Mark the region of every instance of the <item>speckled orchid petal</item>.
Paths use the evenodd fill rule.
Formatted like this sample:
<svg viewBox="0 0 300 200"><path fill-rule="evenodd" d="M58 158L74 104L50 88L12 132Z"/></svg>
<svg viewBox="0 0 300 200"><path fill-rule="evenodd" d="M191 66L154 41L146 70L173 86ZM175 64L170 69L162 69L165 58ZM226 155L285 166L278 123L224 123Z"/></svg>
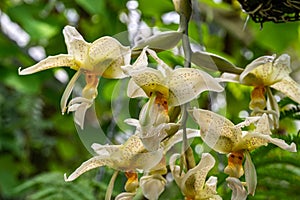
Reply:
<svg viewBox="0 0 300 200"><path fill-rule="evenodd" d="M75 83L78 79L81 74L81 71L80 70L78 71L74 74L72 78L69 82L62 96L60 104L62 113L64 114L66 112L67 108L67 103L68 99L70 96L75 85Z"/></svg>
<svg viewBox="0 0 300 200"><path fill-rule="evenodd" d="M215 159L208 153L203 153L201 160L198 165L191 169L185 174L180 172L180 167L175 164L176 160L181 156L178 154L173 154L170 159L170 168L173 176L177 184L180 188L185 197L195 199L206 199L213 198L217 194L216 190L216 186L214 178L208 180L210 181L205 183L206 177L208 173L213 167L215 163ZM216 199L220 199L217 196Z"/></svg>
<svg viewBox="0 0 300 200"><path fill-rule="evenodd" d="M195 177L195 187L196 191L204 188L206 177L208 173L213 167L215 163L215 159L208 153L203 153L201 157L201 160L198 165L194 168L190 170L186 173L186 176L193 175L191 174L196 174ZM183 181L186 181L188 179L183 179Z"/></svg>
<svg viewBox="0 0 300 200"><path fill-rule="evenodd" d="M270 73L270 69L272 66L272 64L276 56L277 55L274 55L270 56L262 56L256 59L246 66L245 70L240 74L240 82L247 85L252 85L254 84L263 85L262 79L265 79L269 73ZM259 77L256 76L258 73ZM266 77L265 78L261 78L264 77Z"/></svg>
<svg viewBox="0 0 300 200"><path fill-rule="evenodd" d="M73 56L65 54L59 54L61 55L51 56L50 56L42 60L36 64L32 66L22 70L19 67L19 75L27 75L31 74L45 70L58 67L65 66L73 66L70 68L78 68L77 65L77 64Z"/></svg>
<svg viewBox="0 0 300 200"><path fill-rule="evenodd" d="M68 54L73 56L77 61L78 62L83 63L87 56L88 50L90 46L90 43L86 42L79 32L73 27L71 26L65 26L63 30L63 34L65 39L66 47L67 45Z"/></svg>
<svg viewBox="0 0 300 200"><path fill-rule="evenodd" d="M79 166L68 178L65 173L64 176L64 178L66 182L72 181L74 180L81 175L86 172L92 169L97 168L103 166L112 166L113 164L110 158L106 156L95 156L81 164L80 168Z"/></svg>
<svg viewBox="0 0 300 200"><path fill-rule="evenodd" d="M207 110L193 108L192 115L194 119L200 126L201 137L208 146L221 153L230 153L235 144L241 139L242 133L241 129L237 127L230 121L224 117Z"/></svg>
<svg viewBox="0 0 300 200"><path fill-rule="evenodd" d="M121 170L128 171L134 171L139 170L148 171L152 168L156 166L161 160L163 155L163 148L159 149L156 151L150 152L146 151L141 141L137 136L133 135L122 145L106 145L94 144L92 148L96 150L96 153L102 153L99 155L97 155L85 162L78 168L67 178L65 174L65 181L70 181L74 180L81 175L86 172L92 169L103 166L107 166L116 170L121 171Z"/></svg>
<svg viewBox="0 0 300 200"><path fill-rule="evenodd" d="M286 77L280 81L270 86L272 88L276 89L276 90L281 92L293 100L298 103L300 103L300 84L294 81L291 77L288 76Z"/></svg>
<svg viewBox="0 0 300 200"><path fill-rule="evenodd" d="M126 77L126 76L120 66L129 65L130 59L130 52L131 52L129 47L125 47L120 44L118 40L108 36L106 36L98 39L92 43L89 49L89 60L85 62L89 62L92 69L86 69L92 71L97 74L99 74L107 78L122 78Z"/></svg>
<svg viewBox="0 0 300 200"><path fill-rule="evenodd" d="M174 106L181 105L194 99L201 93L208 90L211 91L220 92L224 90L224 88L211 76L206 72L191 68L179 68L172 71L171 76L168 81L168 85L170 90L170 96L168 102L170 106Z"/></svg>
<svg viewBox="0 0 300 200"><path fill-rule="evenodd" d="M225 179L227 180L226 181L228 186L232 191L231 200L246 200L248 195L247 196L247 192L240 180L234 177L229 177Z"/></svg>
<svg viewBox="0 0 300 200"><path fill-rule="evenodd" d="M222 198L218 195L217 194L217 177L211 176L206 182L204 186L203 190L197 192L196 195L195 200L207 200L205 199L214 200L222 200Z"/></svg>
<svg viewBox="0 0 300 200"><path fill-rule="evenodd" d="M245 151L245 164L244 162L245 177L248 193L249 194L254 195L257 183L257 176L255 167L251 159L250 153L247 151Z"/></svg>
<svg viewBox="0 0 300 200"><path fill-rule="evenodd" d="M246 67L245 71L241 74L240 79L241 83L243 83L249 85L260 85L269 86L277 82L286 77L288 77L290 72L291 72L290 63L290 59L289 55L285 54L280 55L274 62L276 55L270 56L263 56L255 60Z"/></svg>
<svg viewBox="0 0 300 200"><path fill-rule="evenodd" d="M152 68L145 68L138 70L134 70L128 69L132 66L129 66L125 69L124 67L123 69L128 70L127 72L132 78L137 85L142 88L149 98L154 90L155 91L159 92L168 96L168 89L165 77L163 75L160 71Z"/></svg>

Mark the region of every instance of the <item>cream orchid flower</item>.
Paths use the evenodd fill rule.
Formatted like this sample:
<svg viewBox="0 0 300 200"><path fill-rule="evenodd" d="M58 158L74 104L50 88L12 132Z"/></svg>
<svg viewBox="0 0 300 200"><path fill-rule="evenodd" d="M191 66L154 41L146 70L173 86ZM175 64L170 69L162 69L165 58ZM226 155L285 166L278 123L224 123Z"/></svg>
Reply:
<svg viewBox="0 0 300 200"><path fill-rule="evenodd" d="M216 80L207 73L194 68L181 68L173 69L168 66L158 57L154 51L145 47L142 52L133 65L122 67L125 73L131 77L128 87L128 96L132 98L139 97L150 97L156 93L156 103L158 103L166 109L170 106L177 106L188 102L195 98L202 92L208 90L219 92L224 90L223 89ZM158 63L158 69L148 67L147 51L153 59Z"/></svg>
<svg viewBox="0 0 300 200"><path fill-rule="evenodd" d="M169 123L169 118L168 114L165 110L165 108L158 103L155 103L156 96L155 94L150 97L148 102L143 106L140 112L139 120L135 119L127 119L124 121L128 124L136 127L136 131L135 134L139 136L143 143L145 147L148 151L156 151L160 146L161 141L169 135L176 133L180 125L173 123Z"/></svg>
<svg viewBox="0 0 300 200"><path fill-rule="evenodd" d="M171 137L162 142L161 147L155 151L150 152L146 150L140 138L136 135L132 135L124 144L120 145L103 145L96 143L92 144L92 149L96 152L95 156L86 161L79 167L68 177L67 177L65 173L65 181L72 181L84 173L92 169L97 168L103 166L107 166L116 170L121 171L141 171L147 172L150 170L160 170L161 168L160 162L167 151L171 149L171 147L182 140L182 130L178 131ZM192 129L187 129L187 135L188 139L196 137L199 137L199 131Z"/></svg>
<svg viewBox="0 0 300 200"><path fill-rule="evenodd" d="M140 139L136 135L132 135L123 145L102 145L95 143L92 146L93 150L98 154L85 162L78 168L67 178L65 174L65 181L72 181L82 174L89 170L103 166L107 166L116 170L121 171L131 171L142 170L146 171L149 170L159 163L163 156L163 149L161 148L156 151L151 152L147 152L144 147Z"/></svg>
<svg viewBox="0 0 300 200"><path fill-rule="evenodd" d="M170 168L175 181L181 190L184 195L186 200L207 200L205 199L214 200L218 200L222 199L217 193L216 189L217 185L217 178L212 176L205 182L207 174L213 167L215 163L215 159L208 153L203 153L201 160L198 165L191 169L186 173L181 173L180 166L175 165L176 160L180 158L181 154L173 154L170 159Z"/></svg>
<svg viewBox="0 0 300 200"><path fill-rule="evenodd" d="M68 107L68 111L75 111L75 122L83 129L84 118L86 110L93 104L93 102L97 95L97 88L100 76L107 78L123 78L127 76L121 70L120 66L130 64L130 48L122 46L116 39L106 36L98 39L92 43L86 42L80 34L74 27L67 26L63 29L63 33L68 52L68 54L61 54L54 56L50 56L30 67L19 71L19 75L26 75L38 72L44 70L63 66L67 66L77 71L68 84L61 99L61 107L62 113L65 113ZM82 97L77 97L71 100L67 107L67 102L77 80L81 74L85 74L86 80L86 85L82 92Z"/></svg>
<svg viewBox="0 0 300 200"><path fill-rule="evenodd" d="M292 152L296 152L296 146L293 142L290 145L286 144L284 140L272 138L267 115L265 114L260 117L251 118L237 125L235 125L229 120L222 116L207 110L199 109L195 108L192 112L194 120L199 124L201 137L206 144L214 150L223 154L229 154L228 161L228 165L225 169L224 172L228 174L232 177L240 178L244 173L242 165L244 157L246 157L244 166L245 168L245 177L249 194L254 195L257 180L255 168L250 156L249 152L261 146L265 146L269 143L272 143L285 150ZM249 124L254 123L256 124L256 129L252 131L242 131L242 127L251 125Z"/></svg>
<svg viewBox="0 0 300 200"><path fill-rule="evenodd" d="M241 73L239 78L239 82L246 85L254 86L251 96L251 101L249 106L253 111L254 115L261 113L266 113L273 114L274 123L275 127L278 127L279 117L279 108L277 102L274 97L270 89L271 88L283 93L290 98L300 104L300 85L292 79L289 75L292 71L290 67L290 56L286 54L283 54L276 59L276 55L268 56L263 56L258 58L246 66L245 70ZM267 97L267 101L265 98L265 93ZM267 111L263 110L267 107Z"/></svg>

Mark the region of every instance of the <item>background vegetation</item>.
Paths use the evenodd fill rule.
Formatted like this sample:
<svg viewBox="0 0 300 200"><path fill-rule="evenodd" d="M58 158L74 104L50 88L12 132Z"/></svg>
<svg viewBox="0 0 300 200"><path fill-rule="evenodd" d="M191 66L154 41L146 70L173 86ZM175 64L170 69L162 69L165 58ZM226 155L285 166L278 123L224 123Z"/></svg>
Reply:
<svg viewBox="0 0 300 200"><path fill-rule="evenodd" d="M0 199L103 199L107 185L112 173L112 169L102 168L85 174L73 183L64 183L63 173L69 173L91 156L82 143L74 125L72 115L61 115L58 103L67 83L54 76L58 70L50 70L29 76L18 76L17 68L30 66L46 55L53 55L66 52L62 31L63 27L68 24L75 26L88 42L105 35L111 36L128 30L127 24L121 22L120 17L130 14L126 0L2 0L0 4ZM300 83L300 29L299 22L293 22L277 24L270 22L263 23L263 27L249 20L244 29L246 18L237 1L193 0L194 10L189 32L192 39L208 51L225 57L238 66L243 68L255 58L265 55L288 53L291 57L293 72L291 76ZM269 145L253 152L252 157L258 173L258 186L255 197L248 199L298 199L300 187L300 153L288 153ZM137 13L148 26L176 30L176 14L172 13L174 8L171 0L139 0ZM289 142L293 141L300 147L300 140L298 135L300 106L285 98L280 101L282 114L280 128L275 134ZM236 123L240 121L240 110L248 110L251 88L239 86L235 84L226 84L226 105L221 112ZM97 114L103 130L113 139L118 137L112 134L119 132L119 127L112 123L111 103L112 97L111 91L115 83L111 82L100 91L96 103ZM216 167L211 174L218 174L219 182L218 192L226 199L230 199L230 192L224 183L225 175ZM182 199L181 194L174 183L170 183L160 199ZM118 177L114 195L120 193L126 180L123 175ZM177 62L172 56L172 52L165 52L159 55L163 56L167 63ZM222 168L227 159L223 156L214 154ZM199 99L200 105L209 106L205 97ZM137 116L138 111L132 106L130 115ZM70 76L75 72L66 68L64 72ZM131 100L130 105L136 105L138 100ZM196 146L199 141L195 140L192 145ZM101 84L105 83L106 79L101 79ZM195 155L198 160L200 155Z"/></svg>

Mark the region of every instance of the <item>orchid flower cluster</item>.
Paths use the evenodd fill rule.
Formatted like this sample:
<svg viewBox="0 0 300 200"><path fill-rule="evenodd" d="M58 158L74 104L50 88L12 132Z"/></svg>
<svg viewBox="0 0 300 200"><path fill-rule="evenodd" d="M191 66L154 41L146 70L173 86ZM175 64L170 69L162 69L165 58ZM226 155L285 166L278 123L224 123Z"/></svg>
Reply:
<svg viewBox="0 0 300 200"><path fill-rule="evenodd" d="M166 174L171 174L186 200L218 200L223 198L217 193L217 177L213 176L207 177L210 171L216 164L215 158L208 152L202 153L200 163L195 163L193 152L189 146L181 155L170 150L176 144L192 138L201 137L202 141L214 151L228 156L228 162L223 172L228 175L226 181L228 186L232 191L232 200L245 200L249 194L254 196L257 183L257 177L255 167L251 159L251 151L271 143L287 151L296 152L296 147L294 143L288 144L283 140L272 137L271 130L278 127L279 115L279 108L270 88L278 90L300 104L300 85L290 77L290 57L286 54L279 56L263 56L255 60L244 69L231 67L226 72L242 72L233 74L225 73L217 79L203 70L196 68L177 67L173 68L169 66L157 55L156 48L152 47L153 42L157 42L162 35L171 36L177 40L175 46L183 36L182 29L155 36L140 44L141 48L132 48L124 46L117 40L111 37L102 37L91 43L86 42L80 34L74 27L66 26L63 30L68 53L49 57L28 68L19 70L20 75L32 74L44 70L63 66L67 66L76 71L63 93L61 101L61 113L74 112L74 121L81 129L85 128L85 113L93 104L97 97L99 78L103 77L111 79L129 79L127 93L130 98L146 98L147 102L142 106L138 119L126 119L125 123L134 126L135 130L125 143L116 145L93 143L92 148L97 155L84 162L71 174L64 177L67 182L73 181L90 170L104 166L123 172L127 178L123 193L119 194L115 199L134 199L139 189L147 199L158 199L168 184ZM222 92L224 89L220 82L231 81L253 87L249 108L253 111L251 117L236 125L223 116L208 110L189 107L189 103L198 97L203 91ZM76 82L81 75L85 76L86 84L82 91L82 95L68 101ZM199 61L199 58L208 58L212 57L228 64L225 59L203 52L192 52L192 60ZM186 108L192 119L199 125L199 129L187 128L183 116ZM245 183L240 180L241 176L245 176ZM112 191L113 184L109 186L108 191ZM173 154L168 160L167 153ZM155 65L149 62L154 59ZM111 193L106 198L110 199ZM131 59L138 55L136 59Z"/></svg>

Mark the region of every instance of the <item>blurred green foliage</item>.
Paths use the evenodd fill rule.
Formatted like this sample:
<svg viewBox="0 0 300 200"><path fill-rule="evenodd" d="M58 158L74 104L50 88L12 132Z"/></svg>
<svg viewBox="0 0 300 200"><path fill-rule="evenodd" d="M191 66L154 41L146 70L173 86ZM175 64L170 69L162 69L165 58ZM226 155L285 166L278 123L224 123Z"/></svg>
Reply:
<svg viewBox="0 0 300 200"><path fill-rule="evenodd" d="M54 77L55 70L50 70L29 76L18 76L17 68L30 66L36 62L30 53L31 47L42 46L47 56L66 52L62 31L63 27L68 24L75 26L88 42L105 35L114 35L127 30L126 25L119 20L121 13L128 13L125 0L1 0L0 5L0 144L0 199L100 199L104 198L106 188L113 170L105 168L88 173L73 183L64 183L63 173L69 173L91 156L82 143L78 135L71 115L61 115L59 101L66 85ZM298 22L278 24L265 23L262 30L259 25L249 21L243 31L246 17L234 1L215 3L210 0L193 1L194 11L189 32L194 42L202 45L208 51L225 57L242 68L256 57L274 53L278 54L287 53L291 55L293 72L292 76L299 82L300 42ZM299 153L284 152L269 145L253 152L253 161L257 168L258 178L258 186L255 197L248 199L296 199L300 189L300 172ZM120 101L117 91L126 91L122 86L127 83L101 79L99 94L96 104L97 113L102 130L112 139L118 141L114 134L127 129L126 125L117 126L127 117L138 117L140 99L120 100L129 106L128 113L120 114L118 119L112 120L113 116L111 109L111 101ZM150 27L155 26L162 29L177 30L177 23L164 24L161 16L174 10L171 0L139 0L139 9L142 18ZM226 104L221 111L235 123L240 122L239 114L241 110L249 111L250 88L231 83L226 86ZM300 140L297 134L298 130L293 120L299 119L300 106L284 98L281 103L282 123L278 134L289 142L294 141L299 147ZM226 199L230 199L230 190L224 185L225 174L218 173L226 161L225 156L214 154L219 165L211 173L219 176L219 192ZM5 23L7 17L27 33L28 41L21 45L12 36L25 39L19 32L9 32L10 27ZM173 182L167 185L166 191L162 194L161 199L179 199L183 197ZM165 52L161 54L169 65L181 64L182 60L175 58L171 52ZM115 187L114 196L122 191L125 179L123 175L118 177ZM198 103L204 108L210 107L209 95L203 94ZM70 76L75 72L66 68L66 73ZM287 107L293 103L295 107ZM198 144L194 142L193 147Z"/></svg>

